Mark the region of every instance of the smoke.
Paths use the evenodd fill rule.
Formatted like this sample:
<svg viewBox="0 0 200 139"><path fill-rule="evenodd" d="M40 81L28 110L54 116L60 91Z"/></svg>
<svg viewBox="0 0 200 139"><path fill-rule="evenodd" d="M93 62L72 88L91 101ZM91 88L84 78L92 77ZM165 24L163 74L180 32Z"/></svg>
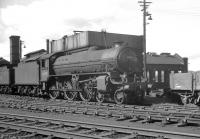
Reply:
<svg viewBox="0 0 200 139"><path fill-rule="evenodd" d="M28 5L35 1L38 1L36 0L0 0L0 8L5 8L9 6L18 5Z"/></svg>
<svg viewBox="0 0 200 139"><path fill-rule="evenodd" d="M125 11L126 6L123 0L84 0L40 0L1 0L1 7L0 32L0 43L5 43L0 45L10 44L8 43L10 35L17 35L21 36L22 40L25 41L26 49L23 49L23 54L32 51L45 48L45 39L57 39L65 35L69 35L73 33L73 30L83 30L81 31L90 30L99 31L102 29L106 29L108 32L129 33L129 34L133 31L138 31L137 26L134 25L135 29L131 30L128 28L124 28L124 24L129 25L135 24L137 20L137 12L132 13L133 16L130 16L130 9ZM129 4L139 8L136 1L128 0ZM0 51L0 55L9 55L9 51L6 51L2 54ZM138 33L132 33L137 35ZM3 47L9 47L9 45ZM137 9L134 10L137 11Z"/></svg>

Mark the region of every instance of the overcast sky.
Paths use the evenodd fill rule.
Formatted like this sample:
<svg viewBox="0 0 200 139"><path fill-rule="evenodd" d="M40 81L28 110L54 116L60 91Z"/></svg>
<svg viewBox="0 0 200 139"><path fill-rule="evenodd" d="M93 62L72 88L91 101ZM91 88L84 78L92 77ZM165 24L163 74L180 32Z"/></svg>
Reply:
<svg viewBox="0 0 200 139"><path fill-rule="evenodd" d="M45 39L49 38L52 39L57 39L63 36L72 34L72 30L87 30L100 31L105 28L107 32L142 35L142 15L141 8L138 3L138 0L0 0L0 56L9 59L9 35L20 35L26 46L23 50L23 54L35 50L45 48ZM153 20L147 26L147 51L160 53L163 52L177 53L183 57L189 57L189 70L200 70L200 34L200 0L152 0L153 3L149 6L148 10L152 15Z"/></svg>

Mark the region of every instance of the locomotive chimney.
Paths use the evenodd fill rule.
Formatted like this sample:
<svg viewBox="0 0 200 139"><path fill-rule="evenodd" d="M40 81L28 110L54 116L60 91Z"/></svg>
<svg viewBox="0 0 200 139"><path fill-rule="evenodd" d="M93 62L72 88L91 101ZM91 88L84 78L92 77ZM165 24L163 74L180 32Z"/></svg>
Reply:
<svg viewBox="0 0 200 139"><path fill-rule="evenodd" d="M21 49L20 36L10 36L10 63L14 65L16 65L20 62L21 56Z"/></svg>
<svg viewBox="0 0 200 139"><path fill-rule="evenodd" d="M46 39L46 50L48 55L50 52L50 48L49 50L50 44L49 46L50 42L49 39Z"/></svg>
<svg viewBox="0 0 200 139"><path fill-rule="evenodd" d="M185 72L188 72L188 58L184 57L186 58L183 58L185 70Z"/></svg>

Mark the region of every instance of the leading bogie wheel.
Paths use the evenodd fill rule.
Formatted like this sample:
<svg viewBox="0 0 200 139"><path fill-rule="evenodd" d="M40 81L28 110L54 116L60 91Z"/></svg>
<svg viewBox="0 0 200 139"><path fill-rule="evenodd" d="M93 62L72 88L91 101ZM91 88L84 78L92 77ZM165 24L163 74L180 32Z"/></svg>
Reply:
<svg viewBox="0 0 200 139"><path fill-rule="evenodd" d="M96 98L97 102L102 103L105 101L105 94L104 94L101 92L97 91L96 96Z"/></svg>
<svg viewBox="0 0 200 139"><path fill-rule="evenodd" d="M114 99L115 103L120 104L122 104L126 102L126 95L123 90L116 90L114 94Z"/></svg>
<svg viewBox="0 0 200 139"><path fill-rule="evenodd" d="M185 95L181 96L182 105L183 104L185 105L188 104L189 100L187 96Z"/></svg>

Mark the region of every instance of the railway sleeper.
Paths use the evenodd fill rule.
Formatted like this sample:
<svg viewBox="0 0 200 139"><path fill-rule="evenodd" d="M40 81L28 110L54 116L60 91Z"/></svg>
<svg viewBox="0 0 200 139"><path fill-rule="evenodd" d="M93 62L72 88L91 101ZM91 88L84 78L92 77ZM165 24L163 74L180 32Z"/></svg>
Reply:
<svg viewBox="0 0 200 139"><path fill-rule="evenodd" d="M104 131L98 134L97 137L104 137L113 135L117 133L115 130L112 130L108 131Z"/></svg>
<svg viewBox="0 0 200 139"><path fill-rule="evenodd" d="M122 121L130 119L132 119L131 115L124 114L122 115L117 119L115 120L118 121Z"/></svg>
<svg viewBox="0 0 200 139"><path fill-rule="evenodd" d="M76 127L65 128L65 131L69 132L76 131L81 129L81 126L79 125L74 126Z"/></svg>
<svg viewBox="0 0 200 139"><path fill-rule="evenodd" d="M187 118L183 118L185 119L180 119L179 124L178 122L177 127L182 127L190 125L189 124Z"/></svg>
<svg viewBox="0 0 200 139"><path fill-rule="evenodd" d="M141 123L153 123L153 121L154 121L150 115L146 116L145 117L143 120L139 121Z"/></svg>
<svg viewBox="0 0 200 139"><path fill-rule="evenodd" d="M26 122L21 124L26 125L30 125L28 126L34 125L38 123L38 121L26 121Z"/></svg>
<svg viewBox="0 0 200 139"><path fill-rule="evenodd" d="M37 136L38 135L37 132L35 132L25 135L20 136L21 139L29 139Z"/></svg>
<svg viewBox="0 0 200 139"><path fill-rule="evenodd" d="M47 127L53 124L50 122L43 122L45 123L41 123L35 126L39 127Z"/></svg>
<svg viewBox="0 0 200 139"><path fill-rule="evenodd" d="M128 136L126 136L120 139L137 139L139 135L138 133L134 132L130 135Z"/></svg>
<svg viewBox="0 0 200 139"><path fill-rule="evenodd" d="M165 117L167 118L163 118L162 123L163 126L170 124L171 124L175 123L170 119L170 117ZM178 122L174 122L176 123Z"/></svg>
<svg viewBox="0 0 200 139"><path fill-rule="evenodd" d="M0 130L0 134L3 133L7 132L7 131L11 129L9 127L5 127L7 128L4 128Z"/></svg>
<svg viewBox="0 0 200 139"><path fill-rule="evenodd" d="M61 124L57 125L53 125L50 127L48 128L53 129L57 129L64 128L64 124Z"/></svg>
<svg viewBox="0 0 200 139"><path fill-rule="evenodd" d="M33 121L29 121L25 118L26 119L18 119L20 120L13 122L16 124L24 124L28 122L32 122Z"/></svg>
<svg viewBox="0 0 200 139"><path fill-rule="evenodd" d="M133 115L131 119L130 118L129 122L136 122L142 120L140 117L141 116L136 115Z"/></svg>
<svg viewBox="0 0 200 139"><path fill-rule="evenodd" d="M81 134L90 134L97 131L99 129L95 128L91 128L87 130L84 130L77 133Z"/></svg>
<svg viewBox="0 0 200 139"><path fill-rule="evenodd" d="M17 130L16 130L12 132L6 133L6 135L12 136L16 136L20 134L22 131L21 129Z"/></svg>

